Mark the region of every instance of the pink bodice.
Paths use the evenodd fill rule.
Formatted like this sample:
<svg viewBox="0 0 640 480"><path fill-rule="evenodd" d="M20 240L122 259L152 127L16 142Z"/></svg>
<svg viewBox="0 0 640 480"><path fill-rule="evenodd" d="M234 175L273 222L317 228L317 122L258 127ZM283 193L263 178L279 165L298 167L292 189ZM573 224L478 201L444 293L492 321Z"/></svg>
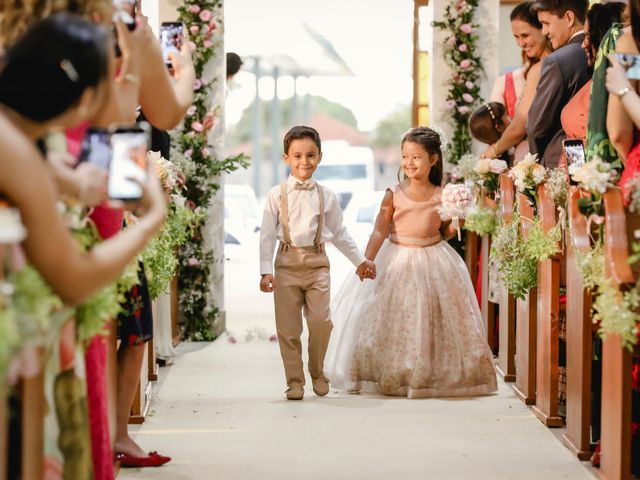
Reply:
<svg viewBox="0 0 640 480"><path fill-rule="evenodd" d="M393 204L394 210L391 227L390 239L396 243L412 246L427 246L438 242L441 238L440 230L441 220L437 210L441 203L441 187L438 187L432 197L426 201L414 201L405 192L406 185L399 184L389 189L393 194Z"/></svg>

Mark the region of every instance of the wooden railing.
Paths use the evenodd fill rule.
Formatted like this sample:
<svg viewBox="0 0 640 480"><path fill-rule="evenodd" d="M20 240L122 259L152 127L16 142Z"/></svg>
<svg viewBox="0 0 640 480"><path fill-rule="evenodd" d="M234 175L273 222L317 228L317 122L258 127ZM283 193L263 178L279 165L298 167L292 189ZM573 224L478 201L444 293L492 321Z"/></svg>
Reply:
<svg viewBox="0 0 640 480"><path fill-rule="evenodd" d="M497 369L505 382L514 382L516 378L515 356L516 350L516 302L514 296L501 284L499 311L499 337ZM499 179L500 189L500 205L499 215L504 223L509 222L513 219L513 214L515 193L513 181L508 175L502 174ZM488 285L488 261L486 264L483 257L483 291ZM492 305L483 303L483 317L486 323L493 312L489 311ZM490 239L486 239L488 244Z"/></svg>

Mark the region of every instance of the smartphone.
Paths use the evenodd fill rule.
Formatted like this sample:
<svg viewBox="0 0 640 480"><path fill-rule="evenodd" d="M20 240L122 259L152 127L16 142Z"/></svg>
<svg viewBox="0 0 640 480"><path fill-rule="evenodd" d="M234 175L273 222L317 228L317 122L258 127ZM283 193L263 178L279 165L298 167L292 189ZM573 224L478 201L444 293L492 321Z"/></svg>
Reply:
<svg viewBox="0 0 640 480"><path fill-rule="evenodd" d="M112 155L110 134L108 130L104 129L98 129L90 128L86 133L82 143L78 164L84 162L88 162L108 171L111 161Z"/></svg>
<svg viewBox="0 0 640 480"><path fill-rule="evenodd" d="M137 0L113 0L113 4L115 8L114 21L120 18L130 31L135 30L136 26Z"/></svg>
<svg viewBox="0 0 640 480"><path fill-rule="evenodd" d="M616 53L616 56L621 65L625 68L628 79L640 80L640 55L635 54L621 53Z"/></svg>
<svg viewBox="0 0 640 480"><path fill-rule="evenodd" d="M108 195L111 200L136 201L142 197L142 189L139 183L145 183L147 175L147 154L149 143L149 124L141 123L129 126L121 126L111 132L110 141L112 156L109 169L108 190Z"/></svg>
<svg viewBox="0 0 640 480"><path fill-rule="evenodd" d="M171 61L169 57L170 52L179 53L182 48L184 40L184 24L181 22L162 22L160 29L160 40L165 64L170 65Z"/></svg>
<svg viewBox="0 0 640 480"><path fill-rule="evenodd" d="M565 139L563 142L563 148L567 164L567 167L574 165L578 167L586 163L586 159L584 147L582 140L578 139Z"/></svg>

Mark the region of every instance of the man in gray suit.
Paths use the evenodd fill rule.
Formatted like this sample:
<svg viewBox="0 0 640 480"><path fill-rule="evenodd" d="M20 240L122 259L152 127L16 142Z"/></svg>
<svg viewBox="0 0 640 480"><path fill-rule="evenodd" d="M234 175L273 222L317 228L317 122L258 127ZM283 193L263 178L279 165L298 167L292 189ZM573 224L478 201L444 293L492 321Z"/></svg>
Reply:
<svg viewBox="0 0 640 480"><path fill-rule="evenodd" d="M542 164L548 168L554 168L558 166L562 149L562 142L566 137L562 128L560 118L562 109L568 102L589 79L588 67L586 54L581 45L584 38L584 24L589 5L587 0L542 0L535 4L539 20L543 27L543 32L548 38L555 52L544 58L541 70L541 75L533 101L528 114L527 133L530 152L537 153Z"/></svg>

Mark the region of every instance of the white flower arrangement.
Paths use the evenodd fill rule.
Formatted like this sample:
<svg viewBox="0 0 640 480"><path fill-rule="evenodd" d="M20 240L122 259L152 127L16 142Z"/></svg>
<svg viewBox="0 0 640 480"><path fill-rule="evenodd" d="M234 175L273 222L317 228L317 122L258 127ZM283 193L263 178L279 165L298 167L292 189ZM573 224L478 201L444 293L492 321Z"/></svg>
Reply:
<svg viewBox="0 0 640 480"><path fill-rule="evenodd" d="M473 203L474 197L470 188L463 184L447 184L443 190L441 197L441 205L437 210L442 220L452 220L454 228L456 228L458 233L458 240L462 239L458 221L465 218L467 211Z"/></svg>
<svg viewBox="0 0 640 480"><path fill-rule="evenodd" d="M15 244L21 242L27 236L27 232L21 220L20 212L17 208L0 206L0 244Z"/></svg>
<svg viewBox="0 0 640 480"><path fill-rule="evenodd" d="M569 168L569 173L572 179L576 182L583 188L595 194L604 194L609 186L613 186L613 180L616 175L615 170L611 168L611 164L604 162L600 157L596 156L590 161L580 165L573 164Z"/></svg>
<svg viewBox="0 0 640 480"><path fill-rule="evenodd" d="M537 155L528 153L526 156L509 171L509 175L513 180L517 191L525 194L531 199L535 198L536 190L536 186L544 181L546 177L546 169L538 163Z"/></svg>

